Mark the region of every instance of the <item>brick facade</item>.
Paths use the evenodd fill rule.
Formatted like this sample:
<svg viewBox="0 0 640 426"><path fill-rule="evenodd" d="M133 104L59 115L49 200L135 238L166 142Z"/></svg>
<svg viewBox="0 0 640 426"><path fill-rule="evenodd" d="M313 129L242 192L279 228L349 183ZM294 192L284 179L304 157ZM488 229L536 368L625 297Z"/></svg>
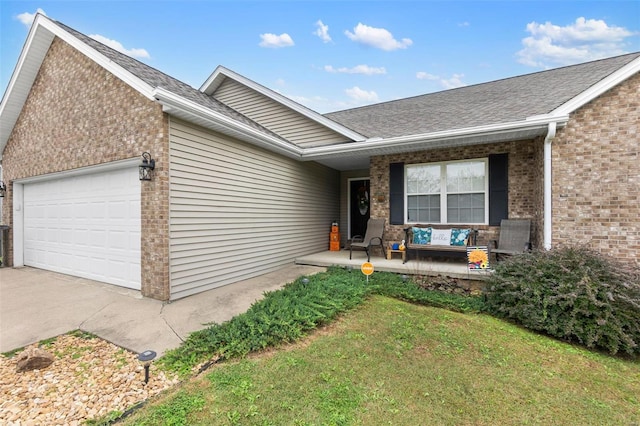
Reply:
<svg viewBox="0 0 640 426"><path fill-rule="evenodd" d="M535 183L537 178L542 175L542 158L537 152L538 141L519 141L502 143L423 151L413 153L379 156L371 158L371 166L370 170L372 195L380 193L387 195L384 202L377 201L374 196L371 213L372 217L389 217L389 164L400 162L411 164L451 161L486 157L491 154L509 153L509 166L508 170L509 178L509 218L527 218L532 220L532 237L534 246L538 246L539 239L536 226L540 221L543 213L538 200L542 197L539 193L540 189ZM499 227L480 225L471 225L475 228L479 229L478 244L486 244L490 241L498 238ZM391 240L399 240L403 239L405 225L388 225L385 231L386 239Z"/></svg>
<svg viewBox="0 0 640 426"><path fill-rule="evenodd" d="M85 167L131 158L139 158L143 151L149 151L157 162L153 181L142 182L141 207L142 216L141 245L142 295L162 300L169 299L168 264L168 213L169 209L168 144L168 117L163 113L160 105L148 99L66 43L56 38L48 51L3 153L3 179L8 185L8 192L5 198L3 223L13 226L12 180ZM10 246L7 263L13 265L12 250Z"/></svg>
<svg viewBox="0 0 640 426"><path fill-rule="evenodd" d="M586 245L605 254L640 265L640 140L640 75L636 75L581 108L572 114L567 126L559 130L552 144L552 248L567 245ZM535 140L426 151L373 157L370 164L371 194L386 194L385 201L372 200L372 217L389 217L389 164L399 162L410 164L480 158L496 153L509 153L509 218L528 218L532 220L532 244L541 249L543 242L544 196L544 137ZM499 227L473 226L479 229L479 245L498 238ZM403 239L403 225L388 225L385 234L390 241Z"/></svg>
<svg viewBox="0 0 640 426"><path fill-rule="evenodd" d="M640 75L636 75L574 112L567 126L559 132L552 145L553 179L553 214L552 245L557 246L571 244L585 245L614 257L640 264Z"/></svg>

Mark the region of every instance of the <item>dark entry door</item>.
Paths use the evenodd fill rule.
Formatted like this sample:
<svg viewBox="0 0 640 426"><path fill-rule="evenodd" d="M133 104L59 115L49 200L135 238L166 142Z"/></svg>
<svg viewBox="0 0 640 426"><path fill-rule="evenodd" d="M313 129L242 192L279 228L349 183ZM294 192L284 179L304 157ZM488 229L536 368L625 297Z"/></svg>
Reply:
<svg viewBox="0 0 640 426"><path fill-rule="evenodd" d="M365 236L367 222L370 216L370 203L371 199L369 179L363 179L361 180L354 180L350 181L350 215L351 233L350 238L356 235Z"/></svg>

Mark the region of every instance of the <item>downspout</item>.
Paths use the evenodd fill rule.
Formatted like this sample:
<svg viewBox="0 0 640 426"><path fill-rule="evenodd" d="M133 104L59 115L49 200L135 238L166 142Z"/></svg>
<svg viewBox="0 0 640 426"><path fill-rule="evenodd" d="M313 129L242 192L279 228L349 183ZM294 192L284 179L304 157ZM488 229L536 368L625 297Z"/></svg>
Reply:
<svg viewBox="0 0 640 426"><path fill-rule="evenodd" d="M556 134L556 122L552 122L548 124L548 131L544 141L544 200L543 231L544 229L543 245L546 250L551 249L552 233L552 141Z"/></svg>

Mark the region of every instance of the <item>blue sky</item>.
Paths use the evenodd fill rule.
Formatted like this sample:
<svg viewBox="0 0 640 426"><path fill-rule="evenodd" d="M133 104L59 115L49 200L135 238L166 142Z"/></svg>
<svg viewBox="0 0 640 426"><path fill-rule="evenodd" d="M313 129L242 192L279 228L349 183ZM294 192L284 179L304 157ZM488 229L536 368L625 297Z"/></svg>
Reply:
<svg viewBox="0 0 640 426"><path fill-rule="evenodd" d="M422 1L246 1L242 0L196 1L0 1L0 90L5 91L27 36L30 21L38 10L50 17L119 49L153 67L198 88L219 64L321 113L444 90L632 52L640 51L640 1L611 0L607 1Z"/></svg>

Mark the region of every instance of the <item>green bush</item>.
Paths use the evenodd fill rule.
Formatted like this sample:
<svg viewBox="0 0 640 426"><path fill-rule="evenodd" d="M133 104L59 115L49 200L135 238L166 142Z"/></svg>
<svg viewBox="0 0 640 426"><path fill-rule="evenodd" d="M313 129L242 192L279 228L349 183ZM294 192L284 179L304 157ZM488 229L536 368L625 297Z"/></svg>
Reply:
<svg viewBox="0 0 640 426"><path fill-rule="evenodd" d="M515 321L527 327L562 339L579 343L589 348L602 348L615 355L618 351L633 354L640 354L640 272L637 267L623 264L586 248L564 248L515 256L504 262L498 263L487 285L486 300L486 309L494 315Z"/></svg>
<svg viewBox="0 0 640 426"><path fill-rule="evenodd" d="M254 351L297 340L318 326L328 323L340 314L361 304L371 293L402 299L413 303L443 308L461 312L479 312L484 304L480 297L468 297L435 291L427 291L411 281L404 282L399 274L384 272L375 272L368 280L357 270L332 267L326 272L310 276L307 283L303 282L302 277L279 290L266 293L263 299L253 304L248 311L220 324L215 324L190 334L180 347L170 351L158 361L167 368L188 375L194 366L211 359L227 359L244 356Z"/></svg>
<svg viewBox="0 0 640 426"><path fill-rule="evenodd" d="M191 334L180 347L168 352L159 362L164 363L167 367L185 374L189 373L192 367L211 358L226 359L247 355L251 352L284 343L295 341L318 326L327 323L341 313L361 304L371 291L371 286L367 286L364 277L359 273L351 273L339 268L331 268L328 272L310 276L305 284L301 278L286 285L280 290L265 293L264 298L251 306L249 310L221 324L215 324Z"/></svg>

